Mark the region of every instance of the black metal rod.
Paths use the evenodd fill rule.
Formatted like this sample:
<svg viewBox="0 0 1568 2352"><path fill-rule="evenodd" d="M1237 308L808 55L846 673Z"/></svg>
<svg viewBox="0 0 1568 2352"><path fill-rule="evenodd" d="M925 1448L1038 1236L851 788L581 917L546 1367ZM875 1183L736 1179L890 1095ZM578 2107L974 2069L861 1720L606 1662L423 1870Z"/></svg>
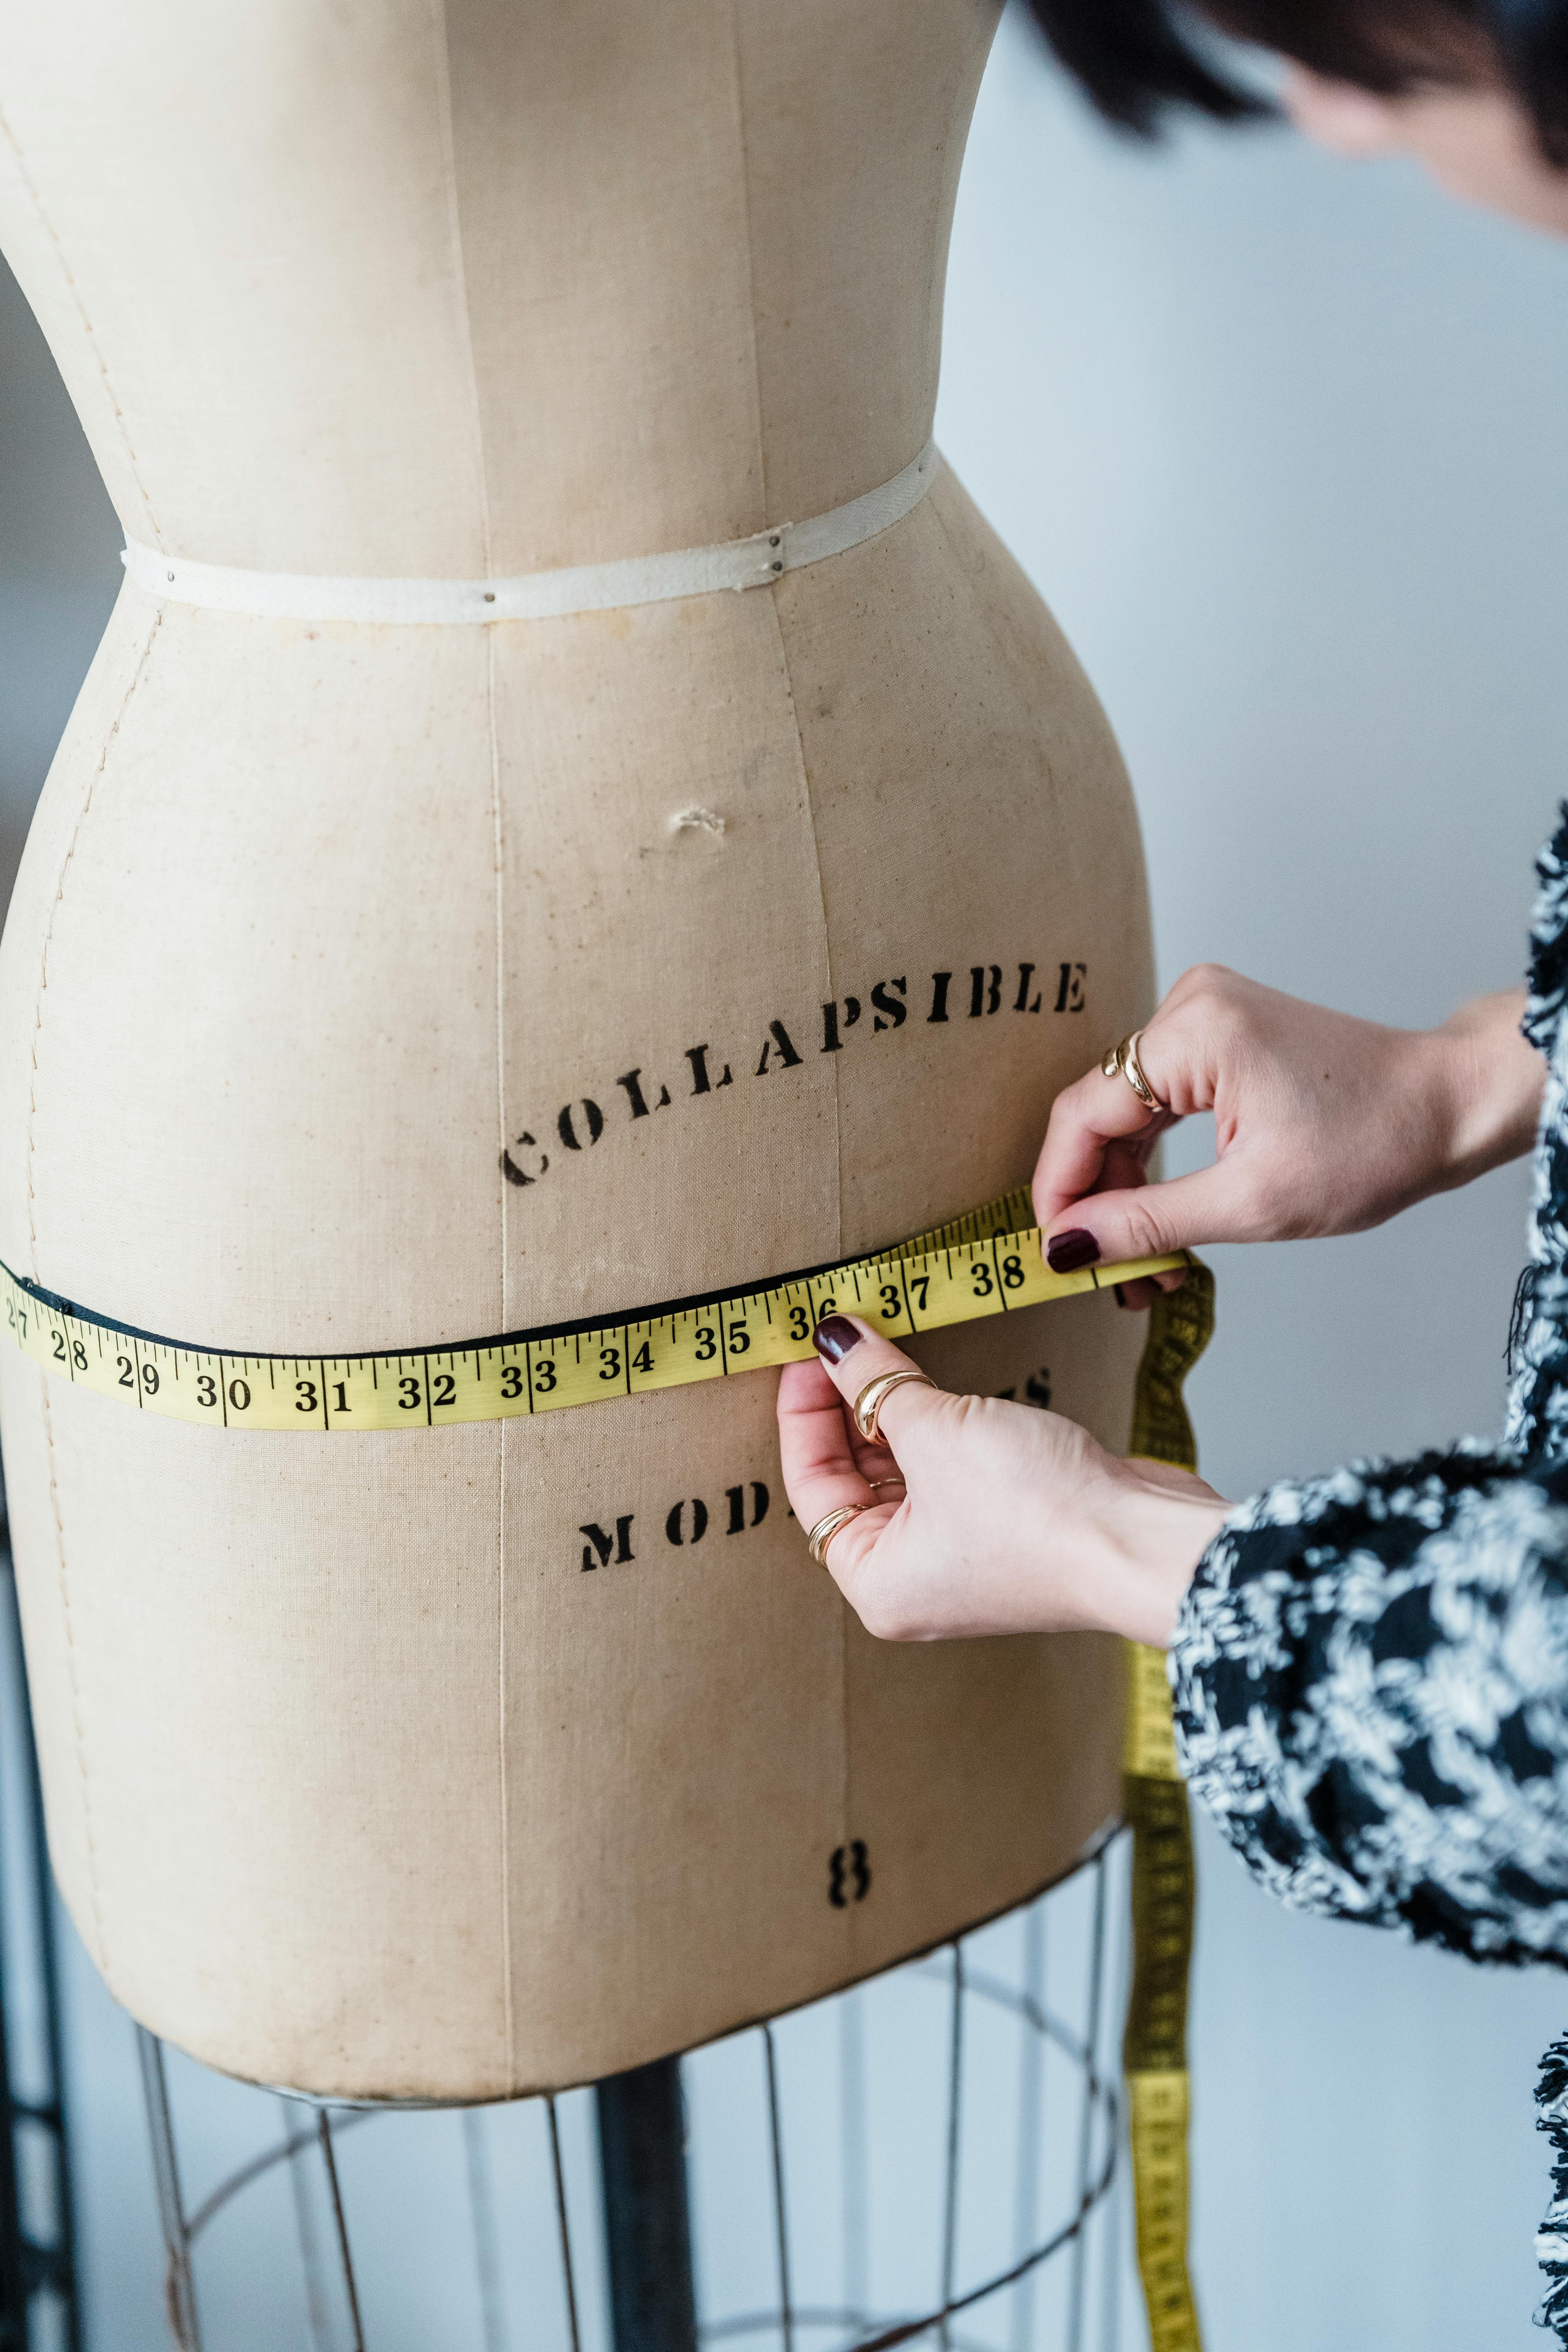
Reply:
<svg viewBox="0 0 1568 2352"><path fill-rule="evenodd" d="M668 2057L600 2082L595 2092L614 2352L697 2352L697 2320L690 2237L684 2119L679 2058Z"/></svg>
<svg viewBox="0 0 1568 2352"><path fill-rule="evenodd" d="M15 1666L24 1738L39 1967L44 1996L46 2048L48 2070L49 2133L54 2186L54 2243L50 2266L64 2320L64 2352L82 2352L83 2336L76 2270L76 2224L56 1917L56 1895L48 1854L42 1789L31 1711L14 1566L5 1553Z"/></svg>
<svg viewBox="0 0 1568 2352"><path fill-rule="evenodd" d="M780 2298L782 2352L795 2352L795 2326L784 2168L782 2123L778 2090L776 2054L772 2025L765 2023L762 2029L764 2049Z"/></svg>
<svg viewBox="0 0 1568 2352"><path fill-rule="evenodd" d="M278 2160L287 2161L306 2297L307 2321L312 2352L331 2352L331 2332L316 2224L306 2163L307 2152L316 2145L315 2133L294 2130L295 2102L279 2094L282 2127L282 2147L241 2170L253 2179ZM193 2236L208 2214L210 2204L193 2218Z"/></svg>
<svg viewBox="0 0 1568 2352"><path fill-rule="evenodd" d="M342 2278L352 2330L353 2352L365 2352L356 2281L350 2247L328 2110L323 2106L317 2109L317 2127L320 2147L329 2188Z"/></svg>
<svg viewBox="0 0 1568 2352"><path fill-rule="evenodd" d="M946 2140L941 2296L942 2315L938 2336L944 2352L952 2342L948 2315L955 2294L963 2087L964 1971L962 1946L957 1940L952 1944L952 2000L949 2051L949 2097Z"/></svg>
<svg viewBox="0 0 1568 2352"><path fill-rule="evenodd" d="M190 2237L179 2179L177 2156L161 2041L138 2022L133 2028L142 2076L152 2148L155 2187L166 2254L165 2305L170 2331L180 2352L202 2352L190 2256Z"/></svg>
<svg viewBox="0 0 1568 2352"><path fill-rule="evenodd" d="M570 2352L581 2352L576 2290L556 2102L552 2095L545 2096L559 2238L569 2331Z"/></svg>
<svg viewBox="0 0 1568 2352"><path fill-rule="evenodd" d="M4 1904L0 1901L0 2346L4 2352L26 2352L28 2335L27 2309L30 2285L26 2261L16 2157L16 2106L13 2091L5 1990L4 1949L5 1937Z"/></svg>

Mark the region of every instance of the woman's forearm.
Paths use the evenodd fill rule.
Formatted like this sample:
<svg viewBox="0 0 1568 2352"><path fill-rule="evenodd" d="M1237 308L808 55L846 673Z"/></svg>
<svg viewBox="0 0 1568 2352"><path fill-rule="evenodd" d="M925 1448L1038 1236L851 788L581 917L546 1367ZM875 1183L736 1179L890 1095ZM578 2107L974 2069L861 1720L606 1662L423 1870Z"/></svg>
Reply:
<svg viewBox="0 0 1568 2352"><path fill-rule="evenodd" d="M1519 988L1470 1000L1423 1040L1435 1098L1440 1105L1443 1150L1430 1190L1452 1189L1526 1152L1534 1141L1545 1074L1543 1058L1520 1032L1526 994Z"/></svg>
<svg viewBox="0 0 1568 2352"><path fill-rule="evenodd" d="M1095 1513L1100 1542L1086 1554L1082 1573L1084 1622L1162 1650L1170 1645L1180 1607L1202 1558L1233 1507L1200 1480L1151 1465L1127 1464L1106 1482L1104 1500Z"/></svg>

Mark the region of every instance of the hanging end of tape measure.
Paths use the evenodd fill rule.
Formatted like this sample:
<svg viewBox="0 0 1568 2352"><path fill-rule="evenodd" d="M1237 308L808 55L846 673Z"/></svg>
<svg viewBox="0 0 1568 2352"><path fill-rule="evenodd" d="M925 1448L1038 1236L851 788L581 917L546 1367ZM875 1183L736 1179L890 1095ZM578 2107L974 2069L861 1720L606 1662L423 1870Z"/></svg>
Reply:
<svg viewBox="0 0 1568 2352"><path fill-rule="evenodd" d="M1190 2103L1188 2075L1184 2070L1130 2072L1126 2077L1131 2145L1133 2158L1135 2226L1138 2264L1144 2289L1152 2352L1201 2352L1201 2335L1187 2261L1189 2207L1186 2154Z"/></svg>
<svg viewBox="0 0 1568 2352"><path fill-rule="evenodd" d="M1196 1443L1184 1393L1184 1381L1208 1345L1215 1327L1215 1282L1212 1269L1192 1257L1187 1279L1179 1290L1157 1295L1149 1310L1149 1328L1136 1380L1129 1454L1196 1473Z"/></svg>
<svg viewBox="0 0 1568 2352"><path fill-rule="evenodd" d="M1187 2264L1189 2081L1186 2070L1185 2030L1194 1900L1194 1875L1187 1796L1177 1765L1165 1655L1157 1649L1129 1642L1124 1780L1126 1815L1132 1832L1133 1969L1123 2044L1139 2267L1152 2352L1201 2352L1201 2335ZM1215 1289L1211 1269L1195 1260L1181 1289L1155 1297L1135 1387L1130 1454L1195 1474L1198 1454L1183 1384L1213 1335Z"/></svg>

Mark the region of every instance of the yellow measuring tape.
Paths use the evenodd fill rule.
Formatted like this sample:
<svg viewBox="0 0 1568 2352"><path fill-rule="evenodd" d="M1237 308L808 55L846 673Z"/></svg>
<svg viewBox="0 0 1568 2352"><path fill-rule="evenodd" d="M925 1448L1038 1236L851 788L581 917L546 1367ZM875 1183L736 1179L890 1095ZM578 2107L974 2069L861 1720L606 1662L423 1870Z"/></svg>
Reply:
<svg viewBox="0 0 1568 2352"><path fill-rule="evenodd" d="M1201 2336L1187 2263L1189 2087L1185 2031L1194 1897L1194 1875L1188 1805L1174 1751L1171 1699L1163 1652L1130 1642L1127 1724L1124 1755L1124 1807L1132 1834L1132 1977L1123 2042L1123 2070L1128 2094L1138 2263L1148 2315L1152 2352L1201 2352ZM1211 1270L1194 1263L1182 1290L1155 1297L1137 1381L1130 1454L1196 1471L1196 1447L1181 1385L1213 1335L1214 1284Z"/></svg>
<svg viewBox="0 0 1568 2352"><path fill-rule="evenodd" d="M1047 1265L1028 1193L1021 1188L973 1213L883 1252L788 1276L763 1286L679 1301L606 1322L574 1323L443 1348L334 1356L252 1354L194 1346L115 1323L0 1267L0 1298L9 1336L47 1371L144 1412L215 1427L275 1432L394 1430L521 1416L720 1378L812 1358L815 1323L834 1311L854 1311L894 1339L1092 1291L1182 1265L1191 1269L1182 1290L1155 1297L1135 1391L1131 1454L1195 1470L1195 1446L1181 1386L1213 1330L1213 1276L1183 1252L1057 1275ZM1133 1974L1124 2042L1139 2261L1154 2352L1202 2352L1186 2261L1188 2082L1184 2039L1194 1895L1186 1797L1176 1769L1163 1654L1131 1643L1124 1771L1126 1815L1132 1831Z"/></svg>
<svg viewBox="0 0 1568 2352"><path fill-rule="evenodd" d="M1089 1291L1187 1263L1182 1253L1059 1276L1047 1266L1027 1191L1018 1190L956 1221L887 1250L747 1288L673 1302L613 1319L575 1322L440 1348L335 1355L246 1353L189 1344L119 1324L0 1267L0 1302L11 1338L47 1370L101 1395L168 1418L242 1431L384 1431L521 1417L810 1360L816 1320L837 1310L859 1314L891 1339Z"/></svg>

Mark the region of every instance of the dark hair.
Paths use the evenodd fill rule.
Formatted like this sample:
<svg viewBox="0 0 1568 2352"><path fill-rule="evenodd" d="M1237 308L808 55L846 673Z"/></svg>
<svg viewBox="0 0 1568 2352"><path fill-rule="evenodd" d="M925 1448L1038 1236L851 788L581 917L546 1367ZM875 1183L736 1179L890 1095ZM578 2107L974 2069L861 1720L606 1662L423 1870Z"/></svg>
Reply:
<svg viewBox="0 0 1568 2352"><path fill-rule="evenodd" d="M1188 106L1222 121L1268 116L1274 110L1230 78L1205 31L1219 31L1289 56L1313 71L1390 96L1423 81L1468 82L1492 66L1511 85L1534 124L1542 152L1553 164L1568 166L1568 0L1214 0L1199 13L1174 0L1028 0L1032 13L1058 58L1109 121L1141 136L1152 136L1172 107Z"/></svg>

